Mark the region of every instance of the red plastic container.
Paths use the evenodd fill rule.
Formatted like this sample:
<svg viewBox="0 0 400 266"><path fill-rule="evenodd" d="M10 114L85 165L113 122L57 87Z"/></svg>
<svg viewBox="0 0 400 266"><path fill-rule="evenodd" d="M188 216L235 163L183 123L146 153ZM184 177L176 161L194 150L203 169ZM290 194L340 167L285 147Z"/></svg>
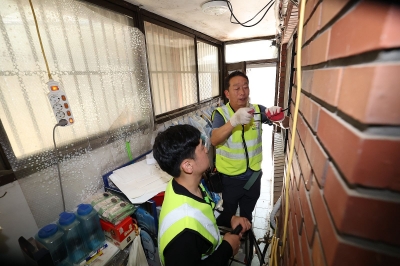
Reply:
<svg viewBox="0 0 400 266"><path fill-rule="evenodd" d="M164 200L164 196L165 192L161 192L159 193L151 199L155 201L157 207L158 206L162 206L163 200Z"/></svg>

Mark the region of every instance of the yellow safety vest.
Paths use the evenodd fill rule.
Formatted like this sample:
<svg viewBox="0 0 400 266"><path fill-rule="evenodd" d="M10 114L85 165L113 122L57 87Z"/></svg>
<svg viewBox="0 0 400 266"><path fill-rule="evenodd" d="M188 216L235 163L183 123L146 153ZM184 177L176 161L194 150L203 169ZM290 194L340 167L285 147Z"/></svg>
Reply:
<svg viewBox="0 0 400 266"><path fill-rule="evenodd" d="M234 176L242 174L246 171L248 167L254 171L258 171L261 170L262 155L262 140L261 135L262 131L261 126L261 114L256 114L252 120L247 125L237 125L232 131L232 133L227 140L216 146L216 167L219 172L230 176ZM234 113L234 112L229 103L226 105L216 109L222 116L227 123ZM255 113L260 113L260 109L258 105L254 104L255 105L249 104L255 111ZM215 114L213 112L213 120Z"/></svg>
<svg viewBox="0 0 400 266"><path fill-rule="evenodd" d="M175 193L172 186L172 178L168 183L159 219L160 219L158 238L159 253L162 264L165 265L164 255L163 253L167 245L179 234L186 229L191 229L199 233L213 245L205 254L202 254L202 259L207 258L219 245L222 241L213 211L215 204L209 195L208 196L209 203L202 203L189 197L181 195ZM201 189L205 191L201 183L200 185Z"/></svg>

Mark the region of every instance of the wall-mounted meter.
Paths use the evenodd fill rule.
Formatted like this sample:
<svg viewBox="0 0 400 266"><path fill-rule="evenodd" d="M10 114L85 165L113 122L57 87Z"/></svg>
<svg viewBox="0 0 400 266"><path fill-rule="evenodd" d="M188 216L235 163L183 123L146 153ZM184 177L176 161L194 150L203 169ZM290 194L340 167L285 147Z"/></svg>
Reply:
<svg viewBox="0 0 400 266"><path fill-rule="evenodd" d="M50 92L48 93L48 97L57 121L58 124L62 120L64 120L68 123L65 125L71 125L74 123L74 119L68 100L64 91L59 83L53 80L50 80L47 84ZM65 124L65 121L64 123L61 124Z"/></svg>

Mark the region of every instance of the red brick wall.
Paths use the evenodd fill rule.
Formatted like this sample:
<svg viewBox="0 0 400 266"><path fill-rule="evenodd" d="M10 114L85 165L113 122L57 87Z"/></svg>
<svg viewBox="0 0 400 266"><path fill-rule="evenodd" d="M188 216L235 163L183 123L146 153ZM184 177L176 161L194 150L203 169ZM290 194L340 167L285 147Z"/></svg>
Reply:
<svg viewBox="0 0 400 266"><path fill-rule="evenodd" d="M390 1L309 0L306 4L302 54L302 89L296 134L295 149L289 191L289 215L287 244L281 265L352 265L400 265L400 166L400 114L400 6ZM296 85L292 87L292 114L296 95ZM288 148L293 130L293 121L291 121Z"/></svg>

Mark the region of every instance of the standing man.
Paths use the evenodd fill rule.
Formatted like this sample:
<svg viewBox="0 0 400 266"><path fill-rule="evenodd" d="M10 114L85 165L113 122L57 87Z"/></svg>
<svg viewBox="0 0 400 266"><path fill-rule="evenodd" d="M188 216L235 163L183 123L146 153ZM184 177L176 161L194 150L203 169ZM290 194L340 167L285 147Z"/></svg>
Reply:
<svg viewBox="0 0 400 266"><path fill-rule="evenodd" d="M169 128L157 136L153 148L153 154L160 167L174 178L168 183L160 215L160 222L158 239L160 259L163 265L170 266L205 265L209 266L213 265L217 266L226 265L230 257L238 252L241 235L252 226L246 218L231 215L224 211L215 220L214 213L215 204L204 188L201 183L202 175L209 167L209 161L206 148L201 139L199 130L189 125L177 125ZM227 232L222 239L217 224L234 228L240 224L243 228L239 236Z"/></svg>
<svg viewBox="0 0 400 266"><path fill-rule="evenodd" d="M225 88L224 92L229 101L227 105L217 108L214 112L212 117L213 121L213 128L211 136L211 142L216 148L216 168L222 175L223 190L222 194L224 211L234 215L239 204L240 212L240 216L245 217L252 222L252 213L260 195L262 151L262 140L261 135L262 131L261 122L267 122L266 111L270 116L280 112L282 108L275 106L268 108L261 105L253 104L249 104L249 81L247 76L243 73L239 71L234 71L225 80Z"/></svg>

